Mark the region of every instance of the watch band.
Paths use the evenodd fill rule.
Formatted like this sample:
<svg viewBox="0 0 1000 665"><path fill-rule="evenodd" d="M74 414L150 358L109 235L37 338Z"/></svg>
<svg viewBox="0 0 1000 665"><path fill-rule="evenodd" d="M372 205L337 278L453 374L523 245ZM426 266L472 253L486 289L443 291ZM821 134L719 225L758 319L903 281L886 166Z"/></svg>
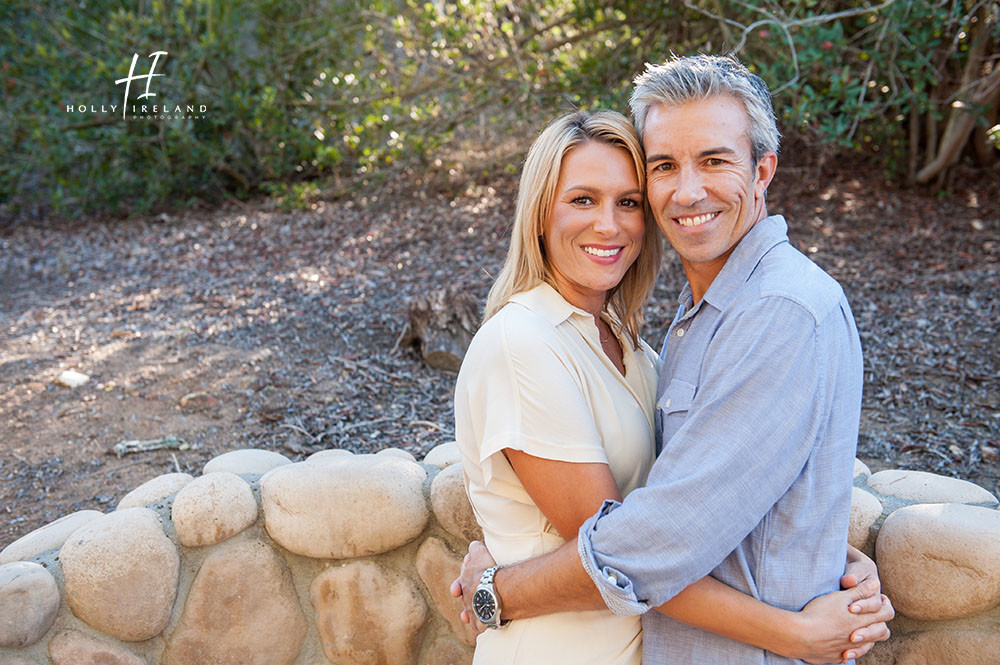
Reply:
<svg viewBox="0 0 1000 665"><path fill-rule="evenodd" d="M509 622L500 619L502 608L499 596L496 592L493 582L495 573L501 566L495 565L483 571L479 584L476 588L474 604L474 612L477 619L487 627L493 629L497 629ZM479 611L479 606L476 602L484 602L487 606L491 606L492 611L489 616L482 616Z"/></svg>
<svg viewBox="0 0 1000 665"><path fill-rule="evenodd" d="M485 585L493 585L493 579L497 570L501 567L497 565L494 565L483 572L480 582L480 584ZM494 591L494 595L496 595L495 590Z"/></svg>

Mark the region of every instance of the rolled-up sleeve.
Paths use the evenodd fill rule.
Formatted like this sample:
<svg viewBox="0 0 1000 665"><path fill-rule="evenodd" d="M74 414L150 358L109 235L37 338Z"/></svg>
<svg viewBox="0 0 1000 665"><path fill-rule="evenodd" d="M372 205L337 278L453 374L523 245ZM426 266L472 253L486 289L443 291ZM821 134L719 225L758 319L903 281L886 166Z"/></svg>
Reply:
<svg viewBox="0 0 1000 665"><path fill-rule="evenodd" d="M595 583L609 609L615 614L622 616L629 616L642 614L651 609L649 605L638 600L630 581L624 573L609 566L600 566L594 555L591 538L587 535L595 528L598 520L622 505L619 501L606 500L599 511L582 525L578 533L578 551L585 570Z"/></svg>
<svg viewBox="0 0 1000 665"><path fill-rule="evenodd" d="M681 425L668 425L663 449L653 467L646 486L630 493L621 504L607 504L578 531L578 547L582 562L612 611L618 614L639 614L666 601L719 565L763 519L799 476L825 423L825 368L830 338L842 334L834 320L818 323L809 311L784 297L763 298L721 322L705 352L697 389Z"/></svg>

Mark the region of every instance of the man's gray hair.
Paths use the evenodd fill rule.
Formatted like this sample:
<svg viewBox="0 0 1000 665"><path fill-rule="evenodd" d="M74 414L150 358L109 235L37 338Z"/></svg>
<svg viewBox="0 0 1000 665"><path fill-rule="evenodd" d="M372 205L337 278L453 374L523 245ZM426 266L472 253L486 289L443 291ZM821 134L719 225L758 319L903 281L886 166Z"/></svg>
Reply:
<svg viewBox="0 0 1000 665"><path fill-rule="evenodd" d="M673 106L718 95L729 95L742 102L747 114L751 154L755 166L766 152L779 152L780 134L777 128L769 90L762 78L752 73L733 57L701 55L674 58L660 65L646 64L646 70L634 80L635 87L630 99L633 121L640 137L643 138L647 115L651 107L658 104Z"/></svg>

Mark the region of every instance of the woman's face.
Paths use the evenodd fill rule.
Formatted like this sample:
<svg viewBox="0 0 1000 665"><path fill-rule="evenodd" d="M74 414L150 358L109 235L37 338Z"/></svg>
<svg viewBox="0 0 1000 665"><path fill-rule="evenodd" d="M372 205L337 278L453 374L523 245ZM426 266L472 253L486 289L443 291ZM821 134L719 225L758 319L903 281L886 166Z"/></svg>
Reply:
<svg viewBox="0 0 1000 665"><path fill-rule="evenodd" d="M603 308L607 292L620 283L625 273L638 256L643 243L644 225L643 198L630 155L626 150L601 142L591 141L571 149L563 159L551 214L544 225L543 238L548 261L558 291L573 305L596 314Z"/></svg>

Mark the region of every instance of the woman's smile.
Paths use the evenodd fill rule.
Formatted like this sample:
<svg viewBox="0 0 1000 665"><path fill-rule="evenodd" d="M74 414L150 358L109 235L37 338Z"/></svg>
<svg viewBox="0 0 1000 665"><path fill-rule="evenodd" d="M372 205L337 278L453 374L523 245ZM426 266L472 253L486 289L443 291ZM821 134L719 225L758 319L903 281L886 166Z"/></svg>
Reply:
<svg viewBox="0 0 1000 665"><path fill-rule="evenodd" d="M642 247L645 224L642 190L627 150L601 142L589 142L572 149L565 155L556 189L556 197L543 230L544 247L552 272L554 285L567 301L579 308L596 313L603 309L608 292L618 286L626 272L638 256Z"/></svg>

